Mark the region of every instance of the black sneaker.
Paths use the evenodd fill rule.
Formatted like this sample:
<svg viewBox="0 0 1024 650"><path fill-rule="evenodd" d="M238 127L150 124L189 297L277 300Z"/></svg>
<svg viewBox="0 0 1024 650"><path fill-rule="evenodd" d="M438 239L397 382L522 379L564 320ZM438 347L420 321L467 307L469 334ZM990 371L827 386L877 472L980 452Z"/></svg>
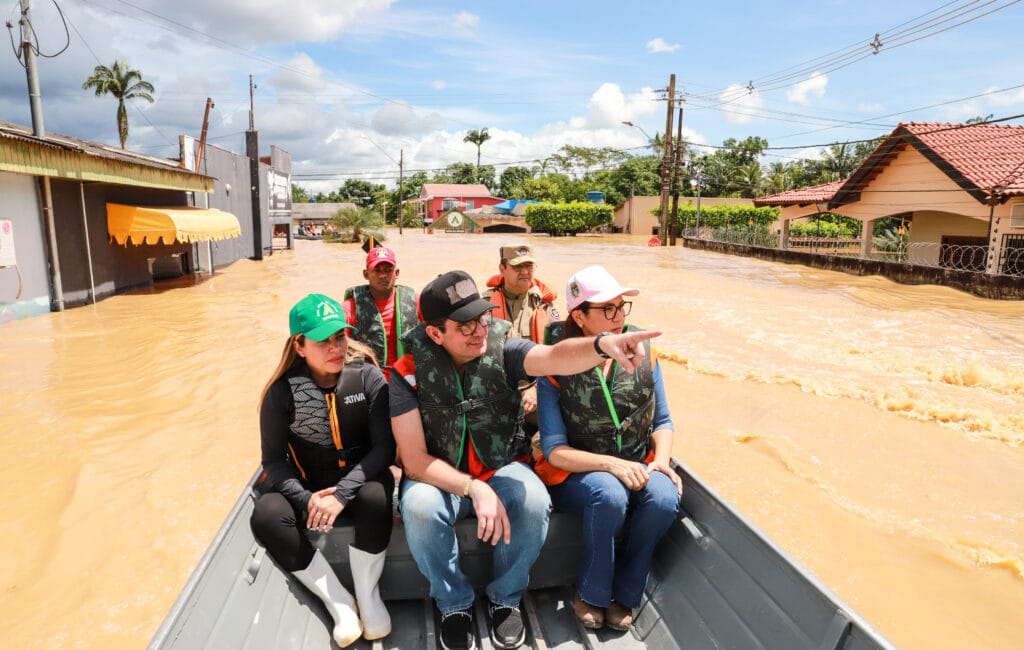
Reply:
<svg viewBox="0 0 1024 650"><path fill-rule="evenodd" d="M475 636L473 632L472 617L472 608L463 609L442 614L440 625L440 637L441 645L444 650L475 650Z"/></svg>
<svg viewBox="0 0 1024 650"><path fill-rule="evenodd" d="M495 646L504 650L512 650L522 645L525 639L525 630L521 613L518 607L513 607L489 603L489 613L491 620L491 637Z"/></svg>

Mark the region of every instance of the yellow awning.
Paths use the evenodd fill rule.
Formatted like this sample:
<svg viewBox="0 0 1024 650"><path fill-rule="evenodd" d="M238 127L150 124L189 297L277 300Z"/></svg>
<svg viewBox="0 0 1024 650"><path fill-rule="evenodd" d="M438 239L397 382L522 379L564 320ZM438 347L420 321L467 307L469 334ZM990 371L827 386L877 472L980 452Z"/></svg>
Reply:
<svg viewBox="0 0 1024 650"><path fill-rule="evenodd" d="M137 245L179 242L185 243L232 238L241 235L240 223L233 214L219 210L184 206L168 207L141 207L107 203L108 233L119 244L133 243Z"/></svg>

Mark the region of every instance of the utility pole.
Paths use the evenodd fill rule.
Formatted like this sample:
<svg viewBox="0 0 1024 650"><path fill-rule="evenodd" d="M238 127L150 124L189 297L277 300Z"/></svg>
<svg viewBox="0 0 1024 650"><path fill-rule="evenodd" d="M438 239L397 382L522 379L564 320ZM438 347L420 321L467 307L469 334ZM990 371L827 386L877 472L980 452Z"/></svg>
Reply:
<svg viewBox="0 0 1024 650"><path fill-rule="evenodd" d="M45 133L41 103L41 96L36 65L36 54L37 44L32 41L33 28L31 22L29 0L20 0L21 12L22 16L19 20L19 26L22 34L21 51L24 55L24 64L27 77L34 137L45 138Z"/></svg>
<svg viewBox="0 0 1024 650"><path fill-rule="evenodd" d="M19 23L22 38L19 55L23 54L29 92L31 116L34 136L41 139L45 137L45 131L36 63L38 43L33 41L35 33L31 20L29 0L20 0L21 16ZM53 202L50 176L42 175L42 199L41 204L48 242L48 252L51 269L51 279L54 292L54 305L57 311L64 311L64 303L59 254L57 246L53 209Z"/></svg>
<svg viewBox="0 0 1024 650"><path fill-rule="evenodd" d="M666 127L664 133L664 146L661 176L662 180L659 217L659 237L660 245L665 246L667 242L667 219L672 176L672 141L673 113L675 93L675 76L673 72L670 77L667 93L667 102Z"/></svg>
<svg viewBox="0 0 1024 650"><path fill-rule="evenodd" d="M678 211L680 175L680 168L683 156L682 126L683 118L683 108L681 104L678 109L679 115L675 145L672 175L672 219L670 230L671 246L675 246L677 241Z"/></svg>
<svg viewBox="0 0 1024 650"><path fill-rule="evenodd" d="M254 93L253 93L255 86L253 82L253 77L250 73L249 78L250 106L249 117L249 131L255 131L254 122Z"/></svg>
<svg viewBox="0 0 1024 650"><path fill-rule="evenodd" d="M404 202L403 169L404 171L404 149L400 149L400 155L399 164L400 170L398 204L398 220L399 234L402 235L402 229Z"/></svg>
<svg viewBox="0 0 1024 650"><path fill-rule="evenodd" d="M215 107L212 98L207 97L200 139L197 150L194 171L199 173L203 158L206 139L207 135L210 110Z"/></svg>

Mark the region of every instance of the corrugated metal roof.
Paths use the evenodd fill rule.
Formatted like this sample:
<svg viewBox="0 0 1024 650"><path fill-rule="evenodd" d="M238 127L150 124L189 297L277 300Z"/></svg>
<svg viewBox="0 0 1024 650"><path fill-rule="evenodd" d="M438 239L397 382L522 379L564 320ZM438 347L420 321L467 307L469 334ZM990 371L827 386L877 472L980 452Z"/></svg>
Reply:
<svg viewBox="0 0 1024 650"><path fill-rule="evenodd" d="M89 181L186 191L213 192L215 178L182 169L177 161L113 148L103 144L54 133L48 134L43 138L36 138L29 127L0 120L0 171L80 181Z"/></svg>

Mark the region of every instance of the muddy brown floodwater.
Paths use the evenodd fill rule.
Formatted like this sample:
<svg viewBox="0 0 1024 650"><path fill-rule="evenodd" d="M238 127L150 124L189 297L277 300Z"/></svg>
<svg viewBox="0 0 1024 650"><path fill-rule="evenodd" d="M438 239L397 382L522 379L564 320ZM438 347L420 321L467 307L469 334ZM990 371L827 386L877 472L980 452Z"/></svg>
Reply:
<svg viewBox="0 0 1024 650"><path fill-rule="evenodd" d="M595 236L555 239L542 236L452 235L390 232L404 282L418 288L440 272L461 267L482 282L497 269L498 246L529 241L539 260L537 275L563 292L566 276L588 264L603 263L624 285L640 287L629 322L666 332L658 343L677 432L675 453L702 478L902 649L1021 648L1024 619L1024 303L988 301L936 286L913 286L679 248L647 248L645 237ZM146 645L259 461L256 402L287 335L287 310L303 294L320 291L340 298L345 287L360 282L364 253L355 247L300 240L295 249L258 262L242 260L208 278L115 297L91 306L0 325L1 393L0 450L5 476L0 523L0 648L139 648Z"/></svg>

